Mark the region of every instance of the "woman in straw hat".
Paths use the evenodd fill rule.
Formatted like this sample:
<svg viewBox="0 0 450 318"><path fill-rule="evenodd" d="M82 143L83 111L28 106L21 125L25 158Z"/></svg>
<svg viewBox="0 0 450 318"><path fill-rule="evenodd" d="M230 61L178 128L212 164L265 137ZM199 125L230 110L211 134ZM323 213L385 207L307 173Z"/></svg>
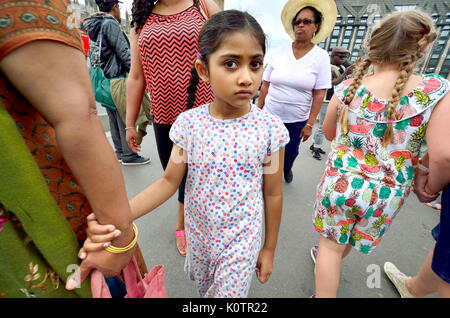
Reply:
<svg viewBox="0 0 450 318"><path fill-rule="evenodd" d="M302 0L289 0L284 7L281 16L284 27L293 40L291 44L277 49L269 58L268 65L265 70L258 104L260 108L264 107L268 112L280 118L290 132L290 141L285 150L284 177L286 182L291 183L293 178L292 167L299 152L299 147L301 139L305 141L311 136L314 123L319 112L327 89L331 87L330 65L328 53L316 45L327 37L332 30L336 21L337 13L336 5L333 0L310 1Z"/></svg>

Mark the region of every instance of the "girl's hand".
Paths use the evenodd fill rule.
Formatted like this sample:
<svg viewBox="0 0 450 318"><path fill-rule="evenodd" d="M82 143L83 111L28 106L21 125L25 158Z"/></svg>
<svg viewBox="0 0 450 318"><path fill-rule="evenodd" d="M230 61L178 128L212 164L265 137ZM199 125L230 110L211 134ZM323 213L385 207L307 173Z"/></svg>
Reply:
<svg viewBox="0 0 450 318"><path fill-rule="evenodd" d="M112 240L116 238L121 234L120 230L116 229L114 225L102 225L98 223L96 217L92 212L87 218L88 228L86 232L88 236L78 254L80 259L85 259L88 252L100 251L104 249L110 245Z"/></svg>
<svg viewBox="0 0 450 318"><path fill-rule="evenodd" d="M140 151L141 151L141 146L139 142L139 137L136 129L132 128L126 130L126 140L130 149L134 152L136 153Z"/></svg>
<svg viewBox="0 0 450 318"><path fill-rule="evenodd" d="M259 281L264 284L268 281L273 270L273 266L274 254L275 250L273 249L263 247L260 252L258 258L255 271L256 271L256 275Z"/></svg>

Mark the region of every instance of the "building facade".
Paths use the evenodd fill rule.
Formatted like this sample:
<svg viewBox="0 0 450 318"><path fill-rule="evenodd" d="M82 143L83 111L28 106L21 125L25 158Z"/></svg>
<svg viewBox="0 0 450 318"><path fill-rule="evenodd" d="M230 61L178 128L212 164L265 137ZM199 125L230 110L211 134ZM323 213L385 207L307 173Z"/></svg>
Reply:
<svg viewBox="0 0 450 318"><path fill-rule="evenodd" d="M450 51L449 47L450 17L450 2L438 0L335 0L338 10L338 16L336 24L330 36L318 45L330 52L334 46L342 46L348 49L351 53L351 61L364 54L365 44L372 29L381 19L390 13L396 11L403 11L417 8L429 13L433 17L438 33L438 37L429 48L419 64L418 72L425 73L436 73L448 79L450 78Z"/></svg>

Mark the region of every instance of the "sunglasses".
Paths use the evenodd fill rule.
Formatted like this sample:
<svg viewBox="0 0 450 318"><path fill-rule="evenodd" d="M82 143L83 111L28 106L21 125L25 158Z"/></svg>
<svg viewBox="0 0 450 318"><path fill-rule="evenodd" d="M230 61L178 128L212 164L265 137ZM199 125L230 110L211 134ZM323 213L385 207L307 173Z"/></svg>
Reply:
<svg viewBox="0 0 450 318"><path fill-rule="evenodd" d="M293 22L293 26L298 26L303 23L304 26L309 25L313 23L314 23L314 21L310 19L298 19Z"/></svg>

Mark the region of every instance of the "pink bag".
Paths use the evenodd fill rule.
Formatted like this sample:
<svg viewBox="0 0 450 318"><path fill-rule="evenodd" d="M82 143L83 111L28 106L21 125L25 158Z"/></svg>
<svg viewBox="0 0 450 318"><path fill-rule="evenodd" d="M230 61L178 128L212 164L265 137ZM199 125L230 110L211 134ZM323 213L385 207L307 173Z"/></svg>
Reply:
<svg viewBox="0 0 450 318"><path fill-rule="evenodd" d="M147 274L142 278L134 255L130 262L123 270L123 274L127 292L126 298L167 298L165 282L165 273L163 265L157 265ZM111 294L109 290L104 277L102 273L97 270L93 270L91 274L91 289L93 298L111 298ZM137 282L137 277L139 277L139 282Z"/></svg>

